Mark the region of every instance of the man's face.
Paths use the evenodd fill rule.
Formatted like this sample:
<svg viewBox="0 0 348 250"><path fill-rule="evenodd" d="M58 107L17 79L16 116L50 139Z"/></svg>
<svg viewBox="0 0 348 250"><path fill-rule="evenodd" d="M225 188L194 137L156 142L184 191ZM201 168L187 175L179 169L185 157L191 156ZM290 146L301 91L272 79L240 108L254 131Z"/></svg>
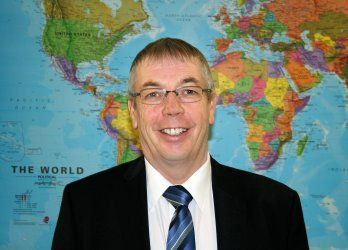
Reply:
<svg viewBox="0 0 348 250"><path fill-rule="evenodd" d="M148 105L142 103L140 97L136 97L136 105L131 101L129 101L129 108L132 120L133 127L138 129L139 137L145 157L152 163L164 161L172 163L181 161L188 162L203 163L202 160L205 160L208 148L208 143L209 125L214 122L215 104L215 95L209 100L205 92L200 101L191 103L181 103L174 93L169 93L162 103L157 105ZM145 60L137 66L135 79L134 92L138 92L144 88L155 87L163 88L167 90L174 90L178 87L183 86L199 86L203 88L208 88L203 77L200 63L194 61L182 61L174 59L164 59L162 60Z"/></svg>

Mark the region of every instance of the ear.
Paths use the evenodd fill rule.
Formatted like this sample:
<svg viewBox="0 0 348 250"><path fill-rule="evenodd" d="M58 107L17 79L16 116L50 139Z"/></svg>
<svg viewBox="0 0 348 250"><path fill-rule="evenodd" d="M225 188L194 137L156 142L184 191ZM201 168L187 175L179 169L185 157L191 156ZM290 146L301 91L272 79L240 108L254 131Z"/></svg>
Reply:
<svg viewBox="0 0 348 250"><path fill-rule="evenodd" d="M210 98L208 106L209 104L209 124L212 125L214 123L215 119L216 103L217 105L218 98L215 93L216 92L212 92Z"/></svg>
<svg viewBox="0 0 348 250"><path fill-rule="evenodd" d="M128 102L128 108L130 116L132 123L133 128L136 129L138 128L138 122L137 117L135 104L135 100L133 100L129 99Z"/></svg>

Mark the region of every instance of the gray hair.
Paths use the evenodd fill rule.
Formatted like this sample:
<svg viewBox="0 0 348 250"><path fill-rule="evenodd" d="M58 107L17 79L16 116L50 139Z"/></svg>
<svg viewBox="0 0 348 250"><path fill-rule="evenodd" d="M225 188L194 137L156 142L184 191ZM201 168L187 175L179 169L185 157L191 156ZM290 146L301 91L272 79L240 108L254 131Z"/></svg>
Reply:
<svg viewBox="0 0 348 250"><path fill-rule="evenodd" d="M207 88L212 89L215 87L213 82L209 65L207 61L203 55L197 48L186 42L180 39L172 38L161 38L149 44L138 53L132 63L130 70L128 84L128 90L131 94L134 90L134 86L136 81L136 70L138 65L142 62L146 60L159 60L169 58L178 59L184 61L190 60L193 61L195 60L202 64L202 74L204 79L207 83Z"/></svg>

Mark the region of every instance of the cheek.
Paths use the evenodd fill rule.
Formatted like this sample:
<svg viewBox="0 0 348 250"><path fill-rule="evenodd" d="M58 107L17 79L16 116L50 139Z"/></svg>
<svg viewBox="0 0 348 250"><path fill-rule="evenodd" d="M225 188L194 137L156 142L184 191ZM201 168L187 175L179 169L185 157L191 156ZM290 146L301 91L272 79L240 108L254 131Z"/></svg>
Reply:
<svg viewBox="0 0 348 250"><path fill-rule="evenodd" d="M194 109L188 109L186 113L186 115L187 119L194 123L197 127L202 127L207 123L209 119L208 114L206 110Z"/></svg>
<svg viewBox="0 0 348 250"><path fill-rule="evenodd" d="M159 119L158 116L158 111L157 111L153 109L145 109L138 113L138 116L139 126L143 128L144 129L151 129L157 124Z"/></svg>

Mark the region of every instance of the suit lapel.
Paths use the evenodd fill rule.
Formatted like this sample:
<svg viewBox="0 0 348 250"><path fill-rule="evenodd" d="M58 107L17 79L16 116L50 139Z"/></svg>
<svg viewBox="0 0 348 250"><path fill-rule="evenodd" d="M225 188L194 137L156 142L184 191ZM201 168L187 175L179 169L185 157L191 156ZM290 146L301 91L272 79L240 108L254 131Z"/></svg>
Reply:
<svg viewBox="0 0 348 250"><path fill-rule="evenodd" d="M227 168L221 165L213 159L211 159L212 171L212 181L214 201L218 247L218 249L245 249L246 243L246 223L245 204L241 198L240 191L237 186L238 180L231 179L231 174L227 177L224 170Z"/></svg>
<svg viewBox="0 0 348 250"><path fill-rule="evenodd" d="M221 165L212 158L211 160L212 170L212 181L214 201L218 247L219 250L236 249L245 249L247 244L246 239L246 223L245 204L242 195L238 189L238 180L231 178L231 174L227 177L225 172L226 167ZM127 201L122 206L121 211L121 218L122 232L125 245L128 249L150 249L150 245L148 223L148 218L147 197L145 164L143 158L139 158L124 174L125 186L126 196L121 198Z"/></svg>
<svg viewBox="0 0 348 250"><path fill-rule="evenodd" d="M124 198L127 202L124 203L122 209L121 207L123 217L121 217L122 223L122 232L127 249L150 249L150 245L148 223L147 195L146 182L146 176L145 165L143 157L141 157L135 162L134 166L130 166L128 170L124 173L125 187L125 197Z"/></svg>

